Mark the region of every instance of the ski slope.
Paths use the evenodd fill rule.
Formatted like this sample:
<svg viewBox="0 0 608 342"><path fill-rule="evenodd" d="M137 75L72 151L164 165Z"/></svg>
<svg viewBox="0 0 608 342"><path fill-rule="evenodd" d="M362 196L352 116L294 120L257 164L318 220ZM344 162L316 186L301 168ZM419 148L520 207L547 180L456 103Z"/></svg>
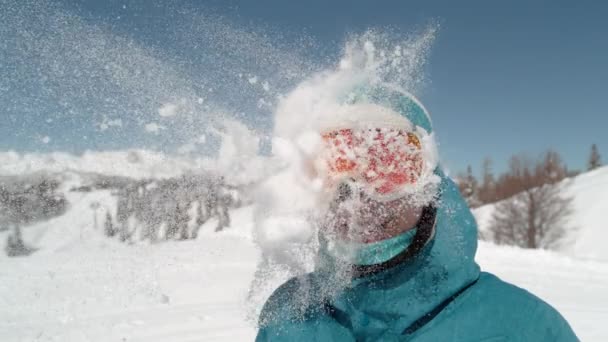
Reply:
<svg viewBox="0 0 608 342"><path fill-rule="evenodd" d="M23 230L24 241L39 250L28 257L12 258L0 254L0 341L251 341L255 336L254 314L260 303L248 301L247 296L261 252L252 240L253 211L250 206L232 212L233 227L221 233L213 232L216 222L207 222L196 240L151 244L143 243L128 245L104 237L91 205L98 202L101 208L116 205L110 192L94 191L89 193L65 192L71 205L67 214L28 227ZM579 239L566 253L503 247L480 241L477 259L483 270L494 273L506 280L527 289L556 307L569 321L582 341L608 341L608 308L608 263L602 259L602 233L599 213L603 207L601 187L608 181L608 168L574 178L569 191L576 191L577 219L582 225L577 232ZM4 247L7 232L0 232L0 247ZM277 278L269 286L278 286L282 279ZM592 201L598 205L584 206ZM573 257L580 252L583 258Z"/></svg>
<svg viewBox="0 0 608 342"><path fill-rule="evenodd" d="M608 250L605 246L608 236L608 227L606 216L608 209L608 165L582 174L576 177L566 179L561 183L566 196L572 197L573 213L568 224L571 228L566 237L560 251L566 254L579 258L608 262ZM491 204L473 210L481 232L486 230L495 206Z"/></svg>

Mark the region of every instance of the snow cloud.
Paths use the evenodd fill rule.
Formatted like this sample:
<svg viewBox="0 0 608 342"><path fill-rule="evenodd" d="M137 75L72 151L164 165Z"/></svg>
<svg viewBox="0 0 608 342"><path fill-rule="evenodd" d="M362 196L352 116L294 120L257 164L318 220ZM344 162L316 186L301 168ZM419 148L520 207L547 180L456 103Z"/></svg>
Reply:
<svg viewBox="0 0 608 342"><path fill-rule="evenodd" d="M166 127L158 124L159 123L153 122L152 122L145 125L145 130L150 133L157 134L162 130L166 129Z"/></svg>
<svg viewBox="0 0 608 342"><path fill-rule="evenodd" d="M176 115L178 111L179 107L177 104L171 103L167 103L163 105L158 109L159 116L164 117L172 117Z"/></svg>
<svg viewBox="0 0 608 342"><path fill-rule="evenodd" d="M194 152L196 149L196 145L193 143L189 143L181 146L177 149L177 152L180 154L188 154Z"/></svg>
<svg viewBox="0 0 608 342"><path fill-rule="evenodd" d="M103 118L105 119L99 124L99 128L102 132L110 128L111 127L122 127L123 125L123 123L121 119L108 120L107 118Z"/></svg>

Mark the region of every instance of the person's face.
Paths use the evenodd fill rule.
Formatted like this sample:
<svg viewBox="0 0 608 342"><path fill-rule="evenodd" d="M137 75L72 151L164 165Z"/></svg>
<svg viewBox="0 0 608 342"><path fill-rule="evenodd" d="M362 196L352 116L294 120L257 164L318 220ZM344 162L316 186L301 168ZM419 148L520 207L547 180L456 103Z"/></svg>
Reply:
<svg viewBox="0 0 608 342"><path fill-rule="evenodd" d="M418 196L413 194L420 192L419 183L424 171L425 163L421 140L416 133L403 129L386 127L382 128L335 129L322 134L322 141L313 174L323 180L324 194L332 193L329 198L331 204L325 224L327 233L339 239L363 242L372 242L392 237L415 226L420 215L420 206L414 205L412 200Z"/></svg>
<svg viewBox="0 0 608 342"><path fill-rule="evenodd" d="M333 234L336 238L367 243L386 239L397 235L414 227L420 216L421 209L412 203L407 197L385 202L372 199L363 192L358 190L354 184L342 183L337 188L327 216L326 227L328 233Z"/></svg>

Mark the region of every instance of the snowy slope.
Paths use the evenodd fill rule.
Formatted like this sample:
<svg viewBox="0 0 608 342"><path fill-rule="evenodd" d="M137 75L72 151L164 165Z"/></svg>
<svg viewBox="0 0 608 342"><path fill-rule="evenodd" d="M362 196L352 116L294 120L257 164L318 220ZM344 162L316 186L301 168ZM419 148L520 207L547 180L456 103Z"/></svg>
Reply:
<svg viewBox="0 0 608 342"><path fill-rule="evenodd" d="M172 243L154 246L123 246L111 242L82 245L55 251L52 255L36 255L26 259L3 259L0 286L0 341L252 341L254 329L246 323L245 293L255 267L256 249L246 240L234 237L222 237L217 239L209 238L203 241Z"/></svg>
<svg viewBox="0 0 608 342"><path fill-rule="evenodd" d="M202 228L200 237L195 241L126 245L103 237L100 228L96 229L90 205L94 202L110 205L111 197L102 191L85 194L71 194L70 200L73 204L66 215L24 230L24 239L38 247L39 251L26 258L0 258L0 341L249 341L255 336L255 327L247 314L259 309L245 301L260 254L251 238L253 212L249 206L233 213L233 227L222 233L214 233L215 222L209 222ZM559 309L584 341L604 341L608 339L608 310L604 307L608 299L608 264L596 261L580 260L548 251L532 251L497 246L481 242L477 259L483 268L533 292ZM5 233L0 233L0 239L5 240Z"/></svg>
<svg viewBox="0 0 608 342"><path fill-rule="evenodd" d="M569 194L574 197L574 202L575 214L573 219L573 223L577 229L573 237L574 242L566 251L578 257L597 259L604 261L608 261L608 248L606 248L605 242L608 238L608 226L606 218L606 213L608 213L608 166L581 175L575 178L568 189Z"/></svg>
<svg viewBox="0 0 608 342"><path fill-rule="evenodd" d="M598 260L608 262L608 249L604 246L608 238L608 227L605 215L608 211L608 166L600 168L563 181L564 188L566 195L573 198L573 214L570 220L572 229L566 238L567 243L562 248L561 252L580 258ZM486 230L495 206L491 204L473 210L482 232Z"/></svg>
<svg viewBox="0 0 608 342"><path fill-rule="evenodd" d="M251 340L255 331L246 320L245 294L255 269L258 252L251 241L251 208L243 208L231 214L240 227L222 234L213 233L216 223L211 220L201 230L200 240L194 241L171 242L154 245L146 244L128 245L103 237L101 228L95 228L90 204L96 200L106 204L111 200L104 192L72 195L70 199L74 204L66 215L23 230L24 240L40 249L31 256L23 258L0 257L0 341L219 341ZM6 239L4 231L0 239Z"/></svg>
<svg viewBox="0 0 608 342"><path fill-rule="evenodd" d="M251 237L254 227L253 210L250 206L232 212L233 227L221 233L214 233L216 223L212 219L204 225L197 240L153 244L143 243L127 245L103 236L102 229L103 212L116 207L115 198L108 191L70 192L66 190L80 184L80 172L85 171L81 165L65 173L63 190L71 206L65 215L24 227L23 236L27 244L39 249L29 257L9 258L0 252L0 341L251 341L255 335L254 316L261 302L246 300L261 253ZM530 291L558 308L570 322L583 341L608 341L608 327L602 323L608 321L608 262L603 248L601 212L608 209L602 199L608 192L608 167L568 180L568 191L575 196L575 220L579 223L575 243L564 253L501 247L481 241L477 258L482 268ZM486 206L475 211L482 228L491 213L492 207ZM268 283L268 293L281 282L280 276ZM137 171L142 177L151 173L145 166ZM0 232L0 247L4 246L7 232ZM90 167L98 167L101 162L92 160ZM174 173L182 167L173 165Z"/></svg>

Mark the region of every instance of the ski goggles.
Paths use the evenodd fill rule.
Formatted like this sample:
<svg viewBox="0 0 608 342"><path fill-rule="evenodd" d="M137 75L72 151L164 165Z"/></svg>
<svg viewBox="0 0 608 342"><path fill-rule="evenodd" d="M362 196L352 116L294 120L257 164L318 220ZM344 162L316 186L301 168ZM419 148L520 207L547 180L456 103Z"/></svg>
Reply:
<svg viewBox="0 0 608 342"><path fill-rule="evenodd" d="M335 190L343 181L355 182L360 190L375 199L387 201L400 197L417 186L423 175L425 168L425 163L422 143L417 134L400 129L392 128L377 128L373 129L340 129L322 133L323 142L320 161L318 167L324 181L325 188Z"/></svg>

